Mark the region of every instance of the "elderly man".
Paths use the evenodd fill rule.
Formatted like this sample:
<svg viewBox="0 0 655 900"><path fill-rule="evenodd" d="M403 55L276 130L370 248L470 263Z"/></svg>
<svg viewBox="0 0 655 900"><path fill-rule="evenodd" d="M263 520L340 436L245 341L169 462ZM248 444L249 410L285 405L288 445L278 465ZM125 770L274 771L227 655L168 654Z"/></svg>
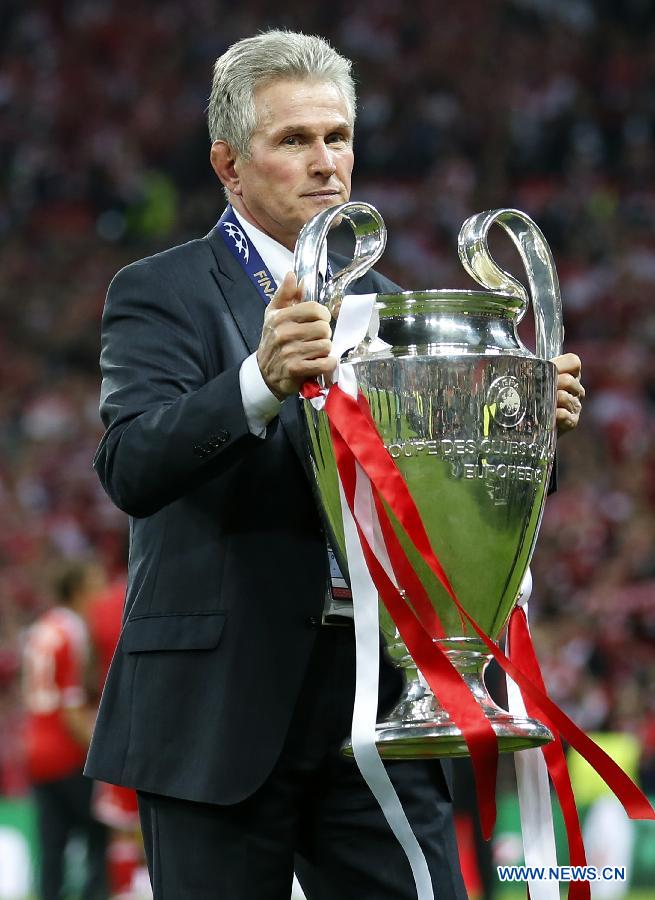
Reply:
<svg viewBox="0 0 655 900"><path fill-rule="evenodd" d="M103 318L101 412L107 429L94 465L115 504L131 515L131 552L124 628L102 701L86 771L92 776L137 788L154 896L168 900L288 900L294 867L310 900L408 900L416 896L409 865L354 763L341 757L339 747L349 732L354 686L354 637L351 619L330 617L333 590L325 538L301 460L297 392L304 380L332 372L329 315L319 303L304 303L292 272L292 252L301 227L316 213L350 198L355 98L349 63L320 38L275 31L235 43L216 63L209 109L212 165L227 194L230 206L209 235L126 267L112 281ZM464 897L454 836L449 783L439 762L390 763L388 769L428 863L439 900ZM574 426L579 410L578 359L561 359L561 425ZM399 675L383 660L380 675L380 709L387 709L400 693ZM395 290L395 284L370 272L354 288L361 292ZM344 261L332 256L320 266L340 268Z"/></svg>

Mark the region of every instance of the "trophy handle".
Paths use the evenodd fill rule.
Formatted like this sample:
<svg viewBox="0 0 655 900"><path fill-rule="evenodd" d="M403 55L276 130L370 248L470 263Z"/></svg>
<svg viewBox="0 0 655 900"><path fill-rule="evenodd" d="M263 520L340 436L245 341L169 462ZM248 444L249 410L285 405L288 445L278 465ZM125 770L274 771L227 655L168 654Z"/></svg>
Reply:
<svg viewBox="0 0 655 900"><path fill-rule="evenodd" d="M499 291L521 299L524 304L517 318L517 323L524 316L531 297L535 321L536 341L536 355L541 358L550 359L561 354L564 334L560 290L553 256L542 232L533 220L523 212L512 209L499 209L473 215L463 223L458 240L458 248L460 259L465 269L479 284L490 290ZM488 231L494 223L502 226L517 248L527 274L530 294L518 280L497 265L490 254L488 246Z"/></svg>
<svg viewBox="0 0 655 900"><path fill-rule="evenodd" d="M305 281L305 300L317 300L327 306L333 317L350 283L360 277L374 265L383 253L386 243L386 227L380 213L370 203L349 201L316 214L302 229L296 244L294 255L294 269L297 279ZM355 235L355 247L352 261L324 284L323 288L319 291L319 262L321 249L329 231L336 219L345 219L350 225Z"/></svg>

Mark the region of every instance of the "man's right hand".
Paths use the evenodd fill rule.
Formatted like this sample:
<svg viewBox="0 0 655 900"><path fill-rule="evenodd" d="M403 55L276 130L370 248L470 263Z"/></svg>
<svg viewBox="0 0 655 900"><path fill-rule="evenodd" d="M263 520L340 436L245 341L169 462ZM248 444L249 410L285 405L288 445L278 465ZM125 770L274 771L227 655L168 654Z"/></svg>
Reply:
<svg viewBox="0 0 655 900"><path fill-rule="evenodd" d="M261 340L256 353L257 361L263 378L272 393L280 399L298 392L305 381L318 376L332 374L336 365L336 359L330 355L332 348L330 323L331 316L327 308L315 301L302 302L302 285L298 285L294 272L288 272L266 309Z"/></svg>

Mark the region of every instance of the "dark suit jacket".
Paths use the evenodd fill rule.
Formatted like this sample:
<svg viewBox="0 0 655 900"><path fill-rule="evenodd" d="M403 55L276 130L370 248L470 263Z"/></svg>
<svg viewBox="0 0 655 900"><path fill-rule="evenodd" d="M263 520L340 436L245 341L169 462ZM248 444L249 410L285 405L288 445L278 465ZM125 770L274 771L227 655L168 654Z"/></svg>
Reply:
<svg viewBox="0 0 655 900"><path fill-rule="evenodd" d="M135 263L120 271L111 284L103 317L101 414L107 430L93 463L108 494L130 517L129 578L123 629L102 699L85 772L99 779L182 798L221 803L236 802L252 793L266 778L278 757L316 634L328 580L325 539L303 465L297 398L288 399L262 439L250 435L243 410L238 377L240 364L259 344L264 308L262 300L214 228L209 235ZM353 289L360 292L394 290L396 285L370 272ZM333 259L337 269L346 261Z"/></svg>

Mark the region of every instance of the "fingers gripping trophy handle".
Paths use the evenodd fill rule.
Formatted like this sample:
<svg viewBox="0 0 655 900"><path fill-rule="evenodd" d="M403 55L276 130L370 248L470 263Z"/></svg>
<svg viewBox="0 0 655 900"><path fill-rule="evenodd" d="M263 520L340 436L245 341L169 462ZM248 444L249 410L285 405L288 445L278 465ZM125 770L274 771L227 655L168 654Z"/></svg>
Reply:
<svg viewBox="0 0 655 900"><path fill-rule="evenodd" d="M524 307L517 318L519 322L532 299L536 336L536 356L549 360L562 353L563 334L562 307L558 278L552 254L543 234L534 221L523 212L512 209L498 209L475 215L466 220L460 231L458 242L459 255L465 269L479 284L488 289L502 292L523 299ZM504 228L517 248L526 271L529 287L529 295L524 286L515 278L497 265L490 254L488 246L488 232L494 223Z"/></svg>
<svg viewBox="0 0 655 900"><path fill-rule="evenodd" d="M317 214L301 230L294 252L294 270L298 281L305 279L305 300L317 300L325 304L334 316L349 285L372 267L382 255L386 244L386 228L380 213L372 205L362 202L350 201ZM331 227L341 218L350 224L355 236L355 247L352 261L324 284L319 292L319 263L321 250Z"/></svg>

